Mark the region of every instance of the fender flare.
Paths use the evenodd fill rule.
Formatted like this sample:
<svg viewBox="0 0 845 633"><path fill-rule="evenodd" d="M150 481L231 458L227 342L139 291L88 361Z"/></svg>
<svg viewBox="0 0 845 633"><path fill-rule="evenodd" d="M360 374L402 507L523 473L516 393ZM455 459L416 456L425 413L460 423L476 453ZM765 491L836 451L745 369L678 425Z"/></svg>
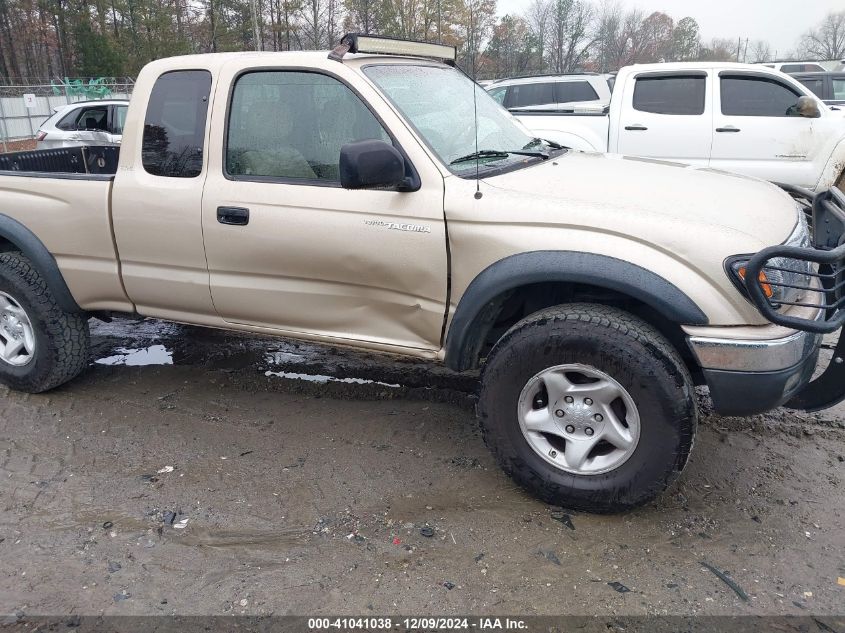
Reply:
<svg viewBox="0 0 845 633"><path fill-rule="evenodd" d="M72 295L53 256L37 236L29 229L18 221L4 214L0 214L0 238L5 239L30 260L37 272L41 275L59 306L68 313L79 313L83 312Z"/></svg>
<svg viewBox="0 0 845 633"><path fill-rule="evenodd" d="M456 372L468 369L474 364L473 357L480 343L473 335L477 321L486 306L503 292L531 284L546 282L579 283L622 293L643 302L672 322L689 325L707 325L709 320L700 308L678 287L656 274L635 264L605 255L568 251L534 251L510 256L493 263L475 277L461 297L450 324L445 345L445 364Z"/></svg>

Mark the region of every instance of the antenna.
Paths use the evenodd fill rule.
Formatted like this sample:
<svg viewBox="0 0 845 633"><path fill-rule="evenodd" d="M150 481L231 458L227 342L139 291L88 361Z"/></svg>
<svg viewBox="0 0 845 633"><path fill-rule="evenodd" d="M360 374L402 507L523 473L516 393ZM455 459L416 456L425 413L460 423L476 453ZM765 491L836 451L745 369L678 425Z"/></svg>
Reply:
<svg viewBox="0 0 845 633"><path fill-rule="evenodd" d="M480 190L479 168L478 141L478 124L477 101L477 94L478 86L474 79L472 84L473 92L474 128L475 145L476 179L476 189L475 198L479 200L482 196Z"/></svg>
<svg viewBox="0 0 845 633"><path fill-rule="evenodd" d="M478 150L478 123L477 100L477 95L478 85L474 79L475 71L474 65L475 63L475 56L473 51L472 57L473 69L472 67L473 75L472 79L473 99L474 131L475 148L476 190L474 196L476 200L481 198L479 171L480 171ZM469 40L474 49L475 43L474 38L473 12L471 8L470 13L470 26L471 36Z"/></svg>

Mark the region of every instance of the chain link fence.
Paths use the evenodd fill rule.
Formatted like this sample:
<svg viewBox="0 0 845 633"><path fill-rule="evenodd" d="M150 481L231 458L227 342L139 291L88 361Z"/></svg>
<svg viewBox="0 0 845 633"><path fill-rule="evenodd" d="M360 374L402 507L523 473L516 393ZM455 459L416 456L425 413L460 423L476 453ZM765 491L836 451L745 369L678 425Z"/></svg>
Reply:
<svg viewBox="0 0 845 633"><path fill-rule="evenodd" d="M75 79L55 80L49 83L22 83L18 85L0 85L0 152L15 151L22 142L34 139L41 124L59 108L75 102L102 99L130 99L135 82L129 78L100 78L98 79Z"/></svg>

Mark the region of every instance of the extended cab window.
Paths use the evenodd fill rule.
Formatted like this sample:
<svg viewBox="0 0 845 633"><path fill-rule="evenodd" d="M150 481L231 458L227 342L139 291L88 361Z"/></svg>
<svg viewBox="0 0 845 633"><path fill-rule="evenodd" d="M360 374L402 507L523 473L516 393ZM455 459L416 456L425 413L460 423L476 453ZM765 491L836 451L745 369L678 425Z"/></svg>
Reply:
<svg viewBox="0 0 845 633"><path fill-rule="evenodd" d="M672 75L668 76L655 76L637 77L633 97L633 109L640 111L658 114L675 115L700 115L704 113L705 107L706 77L702 75Z"/></svg>
<svg viewBox="0 0 845 633"><path fill-rule="evenodd" d="M505 106L509 108L515 108L556 103L554 89L555 84L550 82L542 83L523 84L510 86L505 101Z"/></svg>
<svg viewBox="0 0 845 633"><path fill-rule="evenodd" d="M169 72L160 76L154 85L150 97L145 119L142 149L142 161L144 169L149 173L158 176L188 178L199 176L202 169L206 120L211 83L211 75L208 71L190 70Z"/></svg>
<svg viewBox="0 0 845 633"><path fill-rule="evenodd" d="M800 96L799 92L777 80L762 77L746 76L731 76L721 75L721 107L723 115L774 117L800 116L795 106Z"/></svg>
<svg viewBox="0 0 845 633"><path fill-rule="evenodd" d="M265 177L339 182L338 165L341 147L351 141L375 139L391 143L390 138L376 118L351 89L336 79L317 73L285 71L261 71L245 74L238 79L231 99L226 148L226 170L230 176Z"/></svg>
<svg viewBox="0 0 845 633"><path fill-rule="evenodd" d="M598 95L590 84L586 81L573 81L571 82L558 82L556 87L557 89L557 97L556 102L561 103L587 101L599 100Z"/></svg>
<svg viewBox="0 0 845 633"><path fill-rule="evenodd" d="M832 78L832 100L845 100L845 77L840 78Z"/></svg>

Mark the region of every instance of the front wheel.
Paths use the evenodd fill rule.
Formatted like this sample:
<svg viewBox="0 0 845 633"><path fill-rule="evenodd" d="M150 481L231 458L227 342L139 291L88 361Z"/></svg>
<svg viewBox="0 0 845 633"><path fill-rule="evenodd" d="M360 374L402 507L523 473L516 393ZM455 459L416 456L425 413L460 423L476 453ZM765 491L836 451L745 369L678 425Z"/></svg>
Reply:
<svg viewBox="0 0 845 633"><path fill-rule="evenodd" d="M485 364L478 410L485 439L503 469L520 484L543 501L573 509L604 513L624 511L653 499L681 473L691 450L698 420L692 380L680 356L663 335L642 320L616 308L589 304L562 305L530 316L513 326L494 347Z"/></svg>

